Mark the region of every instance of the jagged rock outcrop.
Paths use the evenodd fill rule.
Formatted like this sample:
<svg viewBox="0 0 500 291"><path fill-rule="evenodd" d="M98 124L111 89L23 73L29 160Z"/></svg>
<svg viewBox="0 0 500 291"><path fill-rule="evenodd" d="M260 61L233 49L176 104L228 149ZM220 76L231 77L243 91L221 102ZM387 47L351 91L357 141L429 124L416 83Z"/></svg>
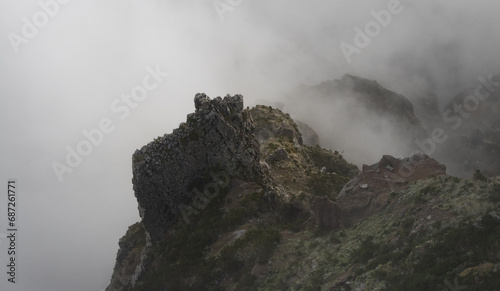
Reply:
<svg viewBox="0 0 500 291"><path fill-rule="evenodd" d="M133 186L139 205L144 242L138 245L133 238L134 234L130 231L120 240L116 266L108 290L147 290L157 282L167 287L175 277L179 285L186 286L186 279L174 275L179 267L174 260L180 260L183 266L191 266L191 262L182 261L174 248L192 246L189 252L199 252L198 260L211 260L211 264L225 265L224 258L219 258L234 242L228 242L223 232L231 230L243 236L258 233L267 234L265 239L260 235L244 239L250 242L245 249L259 256L257 265L264 263L276 244L268 239L279 240L278 224L295 231L315 226L307 223L313 221L308 196L317 195L335 195L346 181L359 171L355 166L346 162L339 153L303 144L301 132L289 115L268 106L258 106L249 110L243 110L242 95L211 99L203 94L196 94L195 101L196 112L188 115L187 122L182 124L170 134L158 138L133 154ZM322 229L335 229L337 219L333 219L330 206L336 207L328 198L329 203L314 206L319 215L318 222ZM183 241L180 247L178 241L184 238L179 232L187 237L198 236L194 241ZM205 189L207 185L220 188L221 195L212 195L213 188ZM169 278L150 278L167 270ZM304 200L290 202L291 197L302 194ZM251 255L244 264L252 267L255 263ZM230 286L231 282L213 282L215 286ZM201 253L207 248L214 250L204 258ZM212 276L227 276L214 268ZM254 243L265 245L262 252ZM202 284L202 278L195 278L196 284ZM226 273L234 268L223 267ZM265 165L267 170L262 172L261 165ZM171 246L158 249L158 245ZM202 240L203 244L197 244L196 240Z"/></svg>
<svg viewBox="0 0 500 291"><path fill-rule="evenodd" d="M212 181L211 174L221 170L227 171L229 175L256 181L263 179L259 163L260 159L259 145L253 135L254 126L251 116L247 110L243 110L243 99L242 95L227 96L223 99L219 97L212 100L204 94L197 94L194 100L196 112L188 115L187 121L171 133L158 138L134 153L133 158L133 183L135 194L138 201L143 225L150 240L154 242L161 238L165 231L181 214L180 204L190 206L197 192L204 192L204 187Z"/></svg>

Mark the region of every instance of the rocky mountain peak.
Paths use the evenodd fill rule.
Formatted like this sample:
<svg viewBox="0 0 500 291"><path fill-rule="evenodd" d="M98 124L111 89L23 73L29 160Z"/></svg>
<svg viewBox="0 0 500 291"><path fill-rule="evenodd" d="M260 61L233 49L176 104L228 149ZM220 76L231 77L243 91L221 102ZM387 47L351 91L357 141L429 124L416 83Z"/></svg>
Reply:
<svg viewBox="0 0 500 291"><path fill-rule="evenodd" d="M214 111L227 116L233 115L236 116L241 116L243 109L243 96L238 94L233 96L227 95L225 98L217 97L212 100L204 93L199 93L195 95L194 101L195 105L196 113L207 114L211 111Z"/></svg>
<svg viewBox="0 0 500 291"><path fill-rule="evenodd" d="M133 183L135 194L139 204L140 214L144 227L149 238L154 242L161 238L165 231L176 219L182 215L179 205L191 205L196 193L204 191L203 186L211 180L210 173L223 169L227 170L229 174L245 179L251 179L258 182L262 177L259 162L260 158L259 145L253 134L254 126L253 121L247 110L243 110L243 97L239 95L211 99L204 94L196 94L194 100L196 112L188 115L187 120L171 133L158 138L134 153L133 158Z"/></svg>
<svg viewBox="0 0 500 291"><path fill-rule="evenodd" d="M412 103L405 97L387 89L382 86L376 81L346 74L339 80L334 80L336 89L345 92L352 92L356 93L356 98L363 104L372 110L374 110L380 114L393 116L398 119L407 121L408 125L420 127L419 119L415 115Z"/></svg>
<svg viewBox="0 0 500 291"><path fill-rule="evenodd" d="M385 147L407 149L410 153L416 147L414 142L415 138L421 140L429 136L416 115L412 103L404 96L388 89L375 81L351 75L345 75L339 79L325 81L315 85L303 85L296 88L287 95L286 110L296 118L305 122L317 130L322 140L322 146L329 148L340 148L345 147L345 155L352 161L360 164L364 161L359 158L358 149L363 151L364 147L358 147L360 140L364 140L368 135ZM371 147L366 147L367 153L372 151ZM373 149L374 154L381 154L378 150ZM351 145L348 149L345 145Z"/></svg>

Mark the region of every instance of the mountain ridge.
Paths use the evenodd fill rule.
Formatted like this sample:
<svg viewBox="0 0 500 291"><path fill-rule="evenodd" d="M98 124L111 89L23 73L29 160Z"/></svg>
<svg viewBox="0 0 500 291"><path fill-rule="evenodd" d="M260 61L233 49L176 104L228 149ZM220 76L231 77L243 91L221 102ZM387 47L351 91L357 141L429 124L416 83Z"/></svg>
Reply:
<svg viewBox="0 0 500 291"><path fill-rule="evenodd" d="M196 111L171 134L159 138L136 152L133 157L134 189L139 205L142 221L131 226L119 243L116 265L107 290L281 290L403 290L443 290L446 280L458 278L474 290L487 290L499 283L500 252L494 243L500 238L500 178L487 178L477 171L473 179L465 180L447 176L445 166L423 154L402 159L384 155L378 163L363 166L361 170L346 161L340 153L304 143L298 126L289 115L269 106L259 106L243 109L243 97L239 95L211 99L203 94L197 94L194 101ZM455 254L438 253L447 245ZM472 236L462 242L453 238Z"/></svg>

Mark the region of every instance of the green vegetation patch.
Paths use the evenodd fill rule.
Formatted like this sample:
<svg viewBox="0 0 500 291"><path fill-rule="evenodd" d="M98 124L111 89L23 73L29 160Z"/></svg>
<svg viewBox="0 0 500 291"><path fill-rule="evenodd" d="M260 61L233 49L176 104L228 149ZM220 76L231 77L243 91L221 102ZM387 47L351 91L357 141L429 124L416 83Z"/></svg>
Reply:
<svg viewBox="0 0 500 291"><path fill-rule="evenodd" d="M317 196L326 196L330 199L334 201L337 195L342 189L345 184L350 180L349 177L342 176L333 174L319 172L310 174L309 179L307 185L312 193Z"/></svg>
<svg viewBox="0 0 500 291"><path fill-rule="evenodd" d="M323 149L319 145L313 146L308 146L304 145L303 148L306 154L315 166L320 169L324 167L326 173L335 173L339 175L347 177L351 177L357 174L358 170L356 166L345 161L342 156L337 152L333 152L329 150Z"/></svg>
<svg viewBox="0 0 500 291"><path fill-rule="evenodd" d="M489 214L484 214L478 222L470 221L456 228L446 227L438 231L432 238L433 243L425 246L420 245L425 237L424 233L418 234L413 243L409 243L406 248L414 256L409 256L407 263L402 266L398 272L391 272L379 277L388 283L388 290L443 290L445 280L453 279L467 267L476 266L489 261L499 262L500 258L498 243L500 239L500 221ZM460 279L460 284L471 286L470 290L494 290L488 288L500 285L500 279L497 275L496 279L492 277L479 283ZM376 248L369 241L361 245L365 253ZM468 285L475 283L475 287Z"/></svg>

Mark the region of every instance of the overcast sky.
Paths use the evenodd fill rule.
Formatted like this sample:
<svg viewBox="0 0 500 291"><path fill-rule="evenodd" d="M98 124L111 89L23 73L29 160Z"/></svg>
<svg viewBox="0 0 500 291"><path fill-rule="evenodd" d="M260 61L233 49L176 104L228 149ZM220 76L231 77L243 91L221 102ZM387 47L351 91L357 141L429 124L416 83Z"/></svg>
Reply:
<svg viewBox="0 0 500 291"><path fill-rule="evenodd" d="M131 154L138 148L178 126L194 108L193 96L202 91L212 97L242 93L248 106L260 100L276 101L286 91L302 83L313 84L337 78L348 73L375 80L390 89L408 95L432 91L439 95L442 104L465 87L473 85L477 76L498 72L499 24L500 1L418 1L402 0L389 22L377 32L368 45L346 59L340 47L341 43L354 45L355 27L362 28L375 18L369 12L388 9L389 0L365 1L329 0L303 1L294 0L242 1L220 1L232 9L216 11L213 0L159 0L139 1L113 0L60 1L50 8L52 16L45 18L38 0L9 1L0 0L0 178L5 193L0 196L0 261L6 270L8 240L2 235L6 234L7 179L16 178L18 183L17 284L8 283L6 272L1 271L0 290L95 291L104 289L109 281L120 239L129 225L139 220L136 201L132 191ZM87 139L83 132L98 128L103 119L108 130L98 144L86 149L89 153L77 165L58 177L53 168L54 162L67 166L68 147L74 149ZM119 98L132 92L146 92L145 99L130 106ZM146 77L149 90L139 91ZM161 72L151 77L151 70Z"/></svg>

